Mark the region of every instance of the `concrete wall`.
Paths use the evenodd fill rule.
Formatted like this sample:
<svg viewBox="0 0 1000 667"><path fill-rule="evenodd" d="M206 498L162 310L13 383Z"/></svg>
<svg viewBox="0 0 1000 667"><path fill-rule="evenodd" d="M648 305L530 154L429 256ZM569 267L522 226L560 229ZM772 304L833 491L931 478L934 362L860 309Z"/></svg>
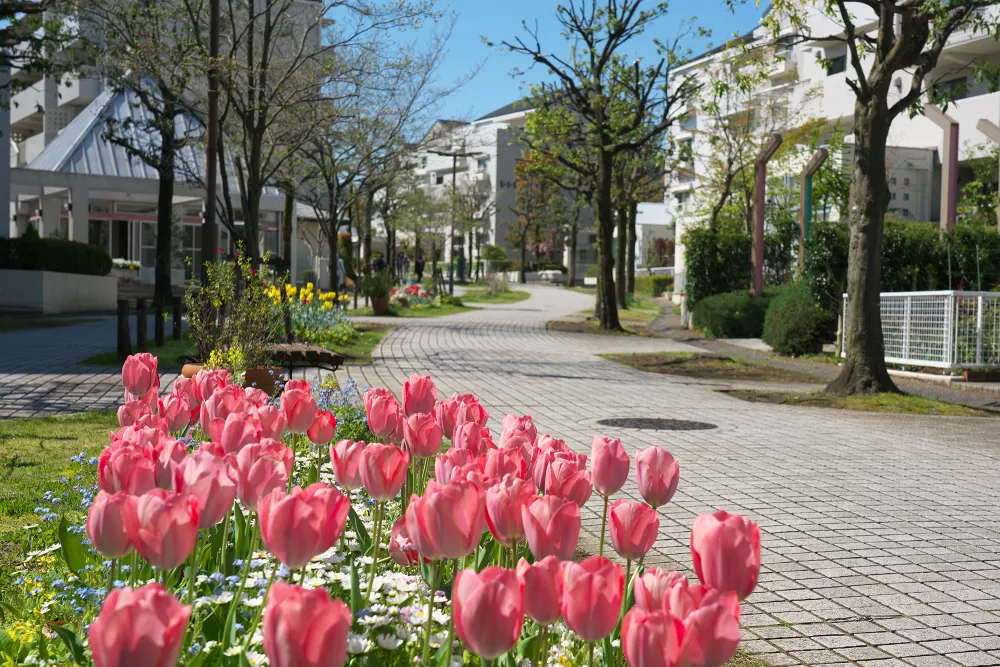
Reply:
<svg viewBox="0 0 1000 667"><path fill-rule="evenodd" d="M75 312L114 311L116 307L118 282L115 276L98 276L42 271L0 269L0 309L33 311L45 314L54 314Z"/></svg>

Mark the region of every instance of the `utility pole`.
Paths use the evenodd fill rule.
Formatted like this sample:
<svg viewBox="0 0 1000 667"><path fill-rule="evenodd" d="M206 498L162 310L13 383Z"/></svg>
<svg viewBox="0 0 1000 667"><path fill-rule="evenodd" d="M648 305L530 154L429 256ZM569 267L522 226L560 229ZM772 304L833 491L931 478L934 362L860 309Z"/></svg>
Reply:
<svg viewBox="0 0 1000 667"><path fill-rule="evenodd" d="M454 295L454 272L455 250L454 238L455 224L455 199L457 191L456 185L457 165L457 161L460 157L468 159L483 154L480 152L466 152L463 143L463 149L456 151L428 150L429 153L453 158L452 178L452 194L449 236L449 294Z"/></svg>
<svg viewBox="0 0 1000 667"><path fill-rule="evenodd" d="M208 99L206 141L206 203L201 240L202 251L200 273L202 284L207 284L208 278L207 264L217 261L218 234L216 216L219 128L218 110L219 88L219 72L218 68L219 46L220 0L209 0L209 59L208 82L209 86Z"/></svg>

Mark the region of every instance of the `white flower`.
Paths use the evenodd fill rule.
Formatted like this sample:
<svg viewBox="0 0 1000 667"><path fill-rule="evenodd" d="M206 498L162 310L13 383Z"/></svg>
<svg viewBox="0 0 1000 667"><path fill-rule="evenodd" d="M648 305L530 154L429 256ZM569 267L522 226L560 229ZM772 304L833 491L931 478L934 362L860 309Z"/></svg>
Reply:
<svg viewBox="0 0 1000 667"><path fill-rule="evenodd" d="M451 617L450 614L440 610L434 610L432 614L433 621L439 624L444 625L449 623Z"/></svg>
<svg viewBox="0 0 1000 667"><path fill-rule="evenodd" d="M242 645L238 645L227 649L224 653L224 655L229 656L235 656L240 654L244 651Z"/></svg>
<svg viewBox="0 0 1000 667"><path fill-rule="evenodd" d="M378 644L384 649L392 651L399 647L404 642L398 637L384 634L377 637Z"/></svg>
<svg viewBox="0 0 1000 667"><path fill-rule="evenodd" d="M372 642L365 636L360 634L350 633L347 644L347 652L353 654L363 654L368 652L372 647Z"/></svg>

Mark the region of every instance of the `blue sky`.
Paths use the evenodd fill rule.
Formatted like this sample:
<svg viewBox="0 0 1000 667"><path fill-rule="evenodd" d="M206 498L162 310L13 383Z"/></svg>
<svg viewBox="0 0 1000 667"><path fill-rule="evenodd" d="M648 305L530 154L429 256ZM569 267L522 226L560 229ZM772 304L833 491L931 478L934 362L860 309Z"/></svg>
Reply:
<svg viewBox="0 0 1000 667"><path fill-rule="evenodd" d="M495 42L510 40L522 33L521 20L526 20L532 27L537 19L542 46L557 53L564 52L567 44L559 34L559 25L554 21L556 0L438 0L437 7L456 12L457 22L441 72L441 82L454 80L466 73L478 62L484 61L481 71L471 82L448 99L439 115L444 118L474 119L520 98L523 78L515 79L510 76L511 69L529 64L526 58L488 47L481 40L482 35ZM755 24L764 11L752 2L740 6L734 14L719 0L673 0L668 16L660 20L656 27L656 38L673 39L682 20L696 17L700 25L712 31L711 39L690 39L688 46L697 53L726 40L734 34L748 32ZM650 32L636 42L636 53L653 56L651 42L654 35Z"/></svg>

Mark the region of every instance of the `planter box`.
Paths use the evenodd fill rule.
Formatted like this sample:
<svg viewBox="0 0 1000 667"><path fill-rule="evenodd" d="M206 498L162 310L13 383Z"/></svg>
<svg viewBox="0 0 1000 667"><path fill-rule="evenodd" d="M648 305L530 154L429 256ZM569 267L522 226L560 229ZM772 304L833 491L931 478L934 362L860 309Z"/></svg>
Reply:
<svg viewBox="0 0 1000 667"><path fill-rule="evenodd" d="M118 292L118 278L114 276L97 276L56 272L0 269L0 309L31 311L46 314L101 311L108 312L115 311Z"/></svg>
<svg viewBox="0 0 1000 667"><path fill-rule="evenodd" d="M595 276L591 277L589 276L585 276L583 282L584 286L591 286L596 287L599 279Z"/></svg>
<svg viewBox="0 0 1000 667"><path fill-rule="evenodd" d="M116 268L112 268L110 275L120 280L138 283L140 279L140 272L138 269Z"/></svg>

